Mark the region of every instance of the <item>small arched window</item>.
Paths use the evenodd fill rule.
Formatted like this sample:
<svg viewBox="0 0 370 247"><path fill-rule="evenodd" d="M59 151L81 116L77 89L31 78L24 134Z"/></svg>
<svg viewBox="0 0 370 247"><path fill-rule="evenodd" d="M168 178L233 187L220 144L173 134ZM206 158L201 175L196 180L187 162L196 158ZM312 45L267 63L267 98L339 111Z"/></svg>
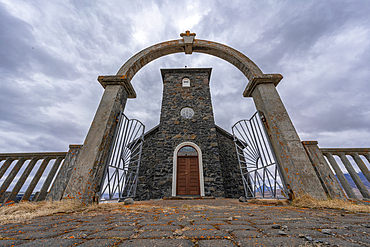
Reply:
<svg viewBox="0 0 370 247"><path fill-rule="evenodd" d="M190 146L185 146L181 148L178 152L178 156L198 156L198 154L195 148L194 148Z"/></svg>
<svg viewBox="0 0 370 247"><path fill-rule="evenodd" d="M182 87L190 87L190 79L188 78L183 78L182 81Z"/></svg>

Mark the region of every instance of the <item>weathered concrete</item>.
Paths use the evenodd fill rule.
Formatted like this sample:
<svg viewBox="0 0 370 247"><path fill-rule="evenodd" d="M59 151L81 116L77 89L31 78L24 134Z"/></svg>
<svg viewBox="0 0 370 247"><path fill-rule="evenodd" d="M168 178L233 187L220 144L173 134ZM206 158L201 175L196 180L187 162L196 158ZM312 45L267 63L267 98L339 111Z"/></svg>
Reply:
<svg viewBox="0 0 370 247"><path fill-rule="evenodd" d="M76 164L62 199L74 199L89 204L93 202L98 202L98 195L105 166L107 162L111 145L114 139L114 134L117 123L117 118L120 112L124 110L127 99L135 97L134 91L131 85L126 79L121 76L102 76L97 79L105 88L105 90L91 126L76 161Z"/></svg>
<svg viewBox="0 0 370 247"><path fill-rule="evenodd" d="M68 183L78 155L82 145L69 145L69 150L59 171L56 177L48 195L47 194L47 199L50 200L57 201L61 200L62 197L66 187Z"/></svg>
<svg viewBox="0 0 370 247"><path fill-rule="evenodd" d="M368 191L361 180L357 173L349 161L344 152L343 152L339 154L339 156L342 162L349 173L363 197L367 199L370 199L370 195Z"/></svg>
<svg viewBox="0 0 370 247"><path fill-rule="evenodd" d="M357 199L357 197L351 187L344 175L334 158L332 154L329 152L324 152L326 153L322 153L328 158L328 160L331 166L334 170L342 186L346 193L349 198Z"/></svg>
<svg viewBox="0 0 370 247"><path fill-rule="evenodd" d="M135 74L143 67L150 62L160 57L176 53L184 52L187 54L191 54L191 52L197 52L215 56L225 60L237 67L250 81L254 76L263 74L256 64L243 54L236 50L228 46L211 41L195 39L192 42L191 39L195 34L190 35L190 31L188 35L182 34L183 39L173 40L160 43L151 46L139 52L129 59L119 70L117 74L130 81L131 81Z"/></svg>
<svg viewBox="0 0 370 247"><path fill-rule="evenodd" d="M362 155L368 160L369 164L370 162L370 154L368 153ZM1 176L0 175L0 177L1 177Z"/></svg>
<svg viewBox="0 0 370 247"><path fill-rule="evenodd" d="M15 165L12 170L9 174L5 180L2 184L1 188L0 189L0 202L3 202L5 199L6 193L5 193L7 189L10 185L14 178L17 174L25 162L27 160L24 158L20 158Z"/></svg>
<svg viewBox="0 0 370 247"><path fill-rule="evenodd" d="M1 190L7 190L10 184L15 184L11 192L10 191L6 191L6 194L2 194L0 198L4 202L14 201L19 192L24 185L29 176L39 160L43 160L32 180L30 184L29 184L23 197L23 200L28 200L30 197L35 187L38 183L48 164L50 160L55 159L54 169L51 169L45 182L43 182L44 190L43 194L47 193L48 186L46 183L50 182L53 178L55 174L52 173L59 168L59 163L63 160L67 153L65 152L40 152L36 153L0 153L0 160L6 160L3 164L0 169L0 177L2 177L13 161L17 161L12 170L8 175L1 186ZM28 163L21 175L17 176L20 170L29 159Z"/></svg>
<svg viewBox="0 0 370 247"><path fill-rule="evenodd" d="M362 172L368 181L370 182L370 172L366 165L365 164L359 156L358 153L353 153L349 154L351 155Z"/></svg>
<svg viewBox="0 0 370 247"><path fill-rule="evenodd" d="M328 196L333 199L338 198L345 199L345 195L341 188L341 187L334 174L327 163L325 159L318 146L318 141L304 141L302 142L310 160L319 179Z"/></svg>
<svg viewBox="0 0 370 247"><path fill-rule="evenodd" d="M36 201L40 201L45 200L46 197L48 193L48 190L53 179L54 178L57 171L60 166L60 164L64 158L65 157L58 157L54 162L54 163L46 179L43 184L41 189L35 200Z"/></svg>
<svg viewBox="0 0 370 247"><path fill-rule="evenodd" d="M5 173L11 164L15 159L11 157L10 157L6 158L6 159L3 165L1 166L0 171L0 180L2 177Z"/></svg>
<svg viewBox="0 0 370 247"><path fill-rule="evenodd" d="M370 149L368 148L321 148L322 153L329 158L327 154L340 156L343 163L351 176L355 177L354 182L355 180L356 186L358 183L360 187L358 187L360 191L364 191L366 195L366 189L363 183L359 178L351 163L347 158L346 155L352 156L352 157L359 168L368 181L370 182L370 173L369 169L361 158L360 155L364 156L370 163L370 158L369 153ZM338 167L336 163L332 165ZM335 162L334 158L332 160ZM339 168L339 167L337 169L341 170ZM345 179L344 176L343 179Z"/></svg>
<svg viewBox="0 0 370 247"><path fill-rule="evenodd" d="M26 180L34 167L39 158L33 158L29 163L19 179L14 187L12 191L4 201L4 202L13 201L15 200L17 195L21 189Z"/></svg>
<svg viewBox="0 0 370 247"><path fill-rule="evenodd" d="M249 82L243 95L246 97L253 97L256 107L264 116L266 129L268 133L273 148L280 165L281 175L288 189L291 189L295 196L300 196L305 194L309 194L314 197L320 199L326 199L326 194L324 190L320 185L320 182L305 151L300 139L295 129L275 87L283 77L278 74L273 75L267 75L257 76Z"/></svg>
<svg viewBox="0 0 370 247"><path fill-rule="evenodd" d="M22 198L22 200L28 201L33 191L40 179L42 175L45 170L51 159L51 157L45 157L39 168L36 173L28 187ZM34 200L35 198L36 194L33 198Z"/></svg>

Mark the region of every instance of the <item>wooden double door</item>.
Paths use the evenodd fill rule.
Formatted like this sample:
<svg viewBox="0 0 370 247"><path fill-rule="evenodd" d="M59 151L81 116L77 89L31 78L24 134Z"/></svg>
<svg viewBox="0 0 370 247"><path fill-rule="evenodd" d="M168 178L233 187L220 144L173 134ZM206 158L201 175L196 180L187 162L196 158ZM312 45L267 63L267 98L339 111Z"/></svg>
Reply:
<svg viewBox="0 0 370 247"><path fill-rule="evenodd" d="M189 195L193 196L200 195L200 190L199 171L198 156L178 156L177 171L177 195L181 196L184 195Z"/></svg>

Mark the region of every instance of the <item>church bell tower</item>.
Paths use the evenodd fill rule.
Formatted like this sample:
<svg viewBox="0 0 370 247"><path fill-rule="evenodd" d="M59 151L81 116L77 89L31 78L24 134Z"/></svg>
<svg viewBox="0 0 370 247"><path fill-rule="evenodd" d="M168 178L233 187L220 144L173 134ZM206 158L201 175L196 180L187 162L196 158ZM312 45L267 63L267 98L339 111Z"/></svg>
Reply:
<svg viewBox="0 0 370 247"><path fill-rule="evenodd" d="M225 171L222 164L222 156L219 145L220 128L215 125L209 84L212 68L183 68L181 69L161 69L163 84L163 95L161 109L160 123L144 135L145 142L139 177L137 196L141 199L188 196L195 197L226 197L224 185L225 181L224 177ZM231 152L235 151L231 137L227 135L229 147ZM236 168L237 163L234 158Z"/></svg>

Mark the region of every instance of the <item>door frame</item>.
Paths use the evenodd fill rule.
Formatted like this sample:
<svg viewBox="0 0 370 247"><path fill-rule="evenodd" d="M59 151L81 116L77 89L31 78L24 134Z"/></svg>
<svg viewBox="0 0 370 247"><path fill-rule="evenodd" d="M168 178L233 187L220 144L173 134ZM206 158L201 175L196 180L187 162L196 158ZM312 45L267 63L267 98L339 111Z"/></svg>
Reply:
<svg viewBox="0 0 370 247"><path fill-rule="evenodd" d="M189 142L183 142L176 147L174 151L173 158L173 171L172 190L172 196L177 196L176 192L177 180L177 165L178 155L177 157L178 152L182 147L186 146L190 146L196 149L196 150L198 154L199 176L200 192L200 196L205 196L204 187L203 167L202 158L202 153L200 148L195 143Z"/></svg>

